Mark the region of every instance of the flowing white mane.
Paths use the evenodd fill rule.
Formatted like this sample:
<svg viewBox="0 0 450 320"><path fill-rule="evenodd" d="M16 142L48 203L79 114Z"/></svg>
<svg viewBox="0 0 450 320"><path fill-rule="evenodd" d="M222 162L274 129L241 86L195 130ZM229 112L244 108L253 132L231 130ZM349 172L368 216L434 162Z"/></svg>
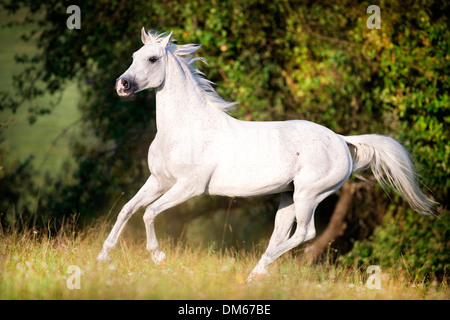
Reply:
<svg viewBox="0 0 450 320"><path fill-rule="evenodd" d="M220 97L214 89L213 87L214 83L206 78L203 72L196 68L195 63L197 61L207 62L203 57L193 57L193 53L197 51L202 45L196 44L192 44L178 45L171 42L166 48L175 55L180 61L186 65L192 74L194 79L205 98L208 103L216 108L225 112L228 112L238 103L234 102L229 102ZM159 34L153 31L148 31L149 40L153 43L160 43L166 34L166 32ZM173 39L170 41L173 42L177 40Z"/></svg>

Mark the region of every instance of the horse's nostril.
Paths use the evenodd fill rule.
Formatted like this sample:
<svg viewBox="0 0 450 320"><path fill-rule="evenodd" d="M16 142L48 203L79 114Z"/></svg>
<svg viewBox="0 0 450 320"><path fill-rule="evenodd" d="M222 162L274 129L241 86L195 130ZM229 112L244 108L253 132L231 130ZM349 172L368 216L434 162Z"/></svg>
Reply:
<svg viewBox="0 0 450 320"><path fill-rule="evenodd" d="M128 81L124 79L123 81L122 79L122 84L125 90L128 90L130 88L130 84L129 81Z"/></svg>

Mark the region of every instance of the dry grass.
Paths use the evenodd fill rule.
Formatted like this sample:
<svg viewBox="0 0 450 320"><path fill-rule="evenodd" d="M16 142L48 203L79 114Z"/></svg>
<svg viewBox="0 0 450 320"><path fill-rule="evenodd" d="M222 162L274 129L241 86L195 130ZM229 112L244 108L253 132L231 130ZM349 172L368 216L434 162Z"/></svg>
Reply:
<svg viewBox="0 0 450 320"><path fill-rule="evenodd" d="M194 247L175 245L168 240L162 241L161 246L168 258L167 264L162 268L154 265L145 249L145 239L136 240L126 234L111 255L112 261L108 263L97 263L95 259L109 230L109 226L104 223L99 223L89 230L78 233L73 232L69 222L55 237L31 230L20 233L13 230L2 231L0 243L0 299L450 299L450 292L446 283L409 283L402 274L392 275L382 272L381 290L370 290L365 285L368 275L365 268L355 269L344 266L325 264L310 266L299 262L289 253L278 260L271 268L271 275L252 284L246 284L245 279L256 263L261 252L230 251L216 252L210 247ZM73 274L67 271L70 265L77 265L81 270L80 289L69 289L67 283Z"/></svg>

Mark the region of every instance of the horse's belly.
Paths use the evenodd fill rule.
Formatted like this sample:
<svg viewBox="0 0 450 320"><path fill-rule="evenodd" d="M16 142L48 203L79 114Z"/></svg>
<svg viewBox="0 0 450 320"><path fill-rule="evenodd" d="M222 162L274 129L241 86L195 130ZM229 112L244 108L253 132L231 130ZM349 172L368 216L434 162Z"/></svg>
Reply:
<svg viewBox="0 0 450 320"><path fill-rule="evenodd" d="M264 168L260 166L255 166L251 167L232 167L228 168L224 167L220 168L213 173L207 188L206 192L213 195L247 197L284 192L284 191L293 190L292 175L282 169L271 167Z"/></svg>

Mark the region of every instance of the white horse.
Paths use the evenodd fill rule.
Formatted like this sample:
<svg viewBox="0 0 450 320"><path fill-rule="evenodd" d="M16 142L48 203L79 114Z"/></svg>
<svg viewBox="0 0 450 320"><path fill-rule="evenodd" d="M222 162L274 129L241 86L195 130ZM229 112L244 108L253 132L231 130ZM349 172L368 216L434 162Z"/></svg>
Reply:
<svg viewBox="0 0 450 320"><path fill-rule="evenodd" d="M156 264L164 263L166 256L160 250L155 234L154 221L158 214L195 196L202 194L245 197L277 193L281 193L281 201L276 215L274 230L267 249L247 280L267 273L267 267L281 255L315 236L314 210L321 201L338 190L354 171L370 167L377 180L392 187L405 197L414 209L423 214L432 213L435 202L426 197L418 186L409 154L401 145L392 138L374 134L344 137L316 123L300 120L277 122L254 122L237 120L226 112L235 104L224 101L214 90L210 81L194 66L194 62L202 59L191 56L201 46L192 44L178 45L172 43L171 35L148 33L142 27L141 38L144 46L134 53L132 65L116 80L116 91L121 96L127 97L149 88L156 88L156 117L157 133L149 148L148 163L151 174L145 184L123 208L97 259L107 261L109 252L113 249L128 219L141 208L146 207L144 217L147 236L147 248ZM290 234L296 221L295 233Z"/></svg>

